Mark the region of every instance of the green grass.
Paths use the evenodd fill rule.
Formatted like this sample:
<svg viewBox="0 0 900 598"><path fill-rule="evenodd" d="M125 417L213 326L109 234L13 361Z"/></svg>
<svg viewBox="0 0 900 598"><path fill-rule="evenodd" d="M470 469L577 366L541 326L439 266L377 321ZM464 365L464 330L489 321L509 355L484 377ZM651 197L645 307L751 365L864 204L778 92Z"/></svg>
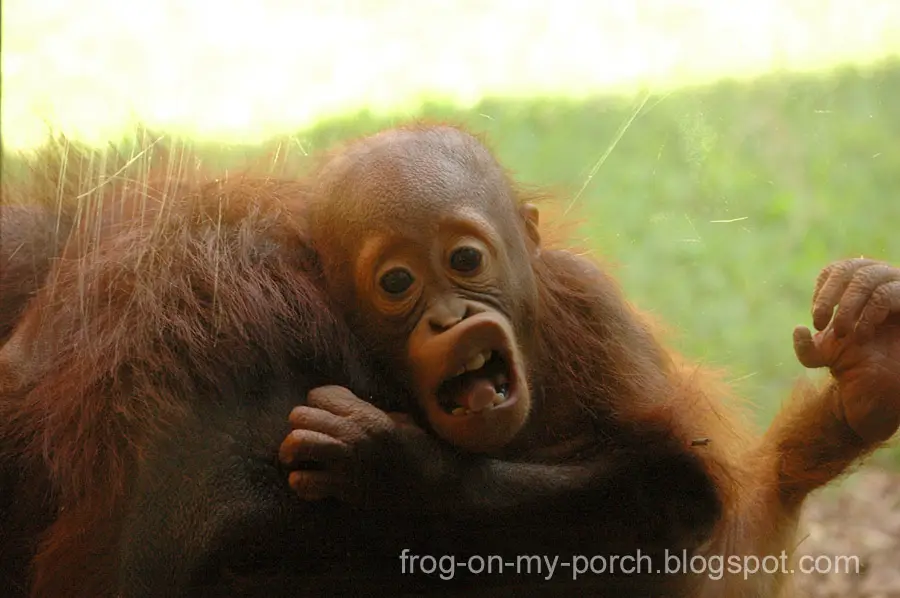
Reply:
<svg viewBox="0 0 900 598"><path fill-rule="evenodd" d="M846 69L814 76L771 76L751 82L726 82L650 98L585 187L589 175L641 102L600 97L586 101L547 100L527 101L488 100L465 112L438 105L423 106L418 113L390 119L358 114L322 124L296 137L309 151L416 116L453 119L485 133L502 161L524 181L560 190L566 203L585 186L573 209L583 222L577 242L585 243L602 259L613 263L628 294L639 307L656 314L673 328L675 346L694 358L729 369L738 388L758 406L759 421L768 421L804 369L795 361L791 341L793 326L808 323L812 286L818 271L832 260L862 254L900 263L900 63L890 63L871 70Z"/></svg>
<svg viewBox="0 0 900 598"><path fill-rule="evenodd" d="M807 77L772 76L750 83L724 83L650 99L576 200L583 239L600 258L614 263L625 290L639 306L659 316L676 331L675 344L688 355L729 369L739 388L759 406L760 421L767 422L803 370L793 355L791 333L795 324L808 324L812 285L819 270L833 260L861 254L900 263L900 65L893 63L876 70L848 70ZM422 113L459 119L486 133L502 160L525 181L570 191L564 202L579 191L623 124L630 118L639 103L599 98L591 101L487 102L461 114L426 106ZM322 147L342 137L388 125L391 121L374 122L363 116L319 126L301 136L311 147Z"/></svg>
<svg viewBox="0 0 900 598"><path fill-rule="evenodd" d="M803 370L791 351L791 330L798 323L810 324L809 303L817 271L832 260L860 254L900 262L900 62L863 70L846 69L813 76L772 76L749 82L725 82L650 98L593 176L588 177L642 101L600 97L582 101L489 99L466 111L435 104L391 118L360 113L325 122L295 135L294 140L310 153L343 139L420 116L455 120L485 134L503 162L525 182L556 188L567 203L584 187L572 210L582 221L578 240L614 266L625 290L638 306L658 315L675 330L674 345L692 357L729 369L738 388L758 406L760 422L767 422ZM215 159L240 163L259 149L232 147Z"/></svg>
<svg viewBox="0 0 900 598"><path fill-rule="evenodd" d="M135 120L191 134L242 141L307 126L318 118L364 107L385 111L414 106L423 96L447 99L466 107L493 93L511 97L580 97L643 85L667 89L728 74L745 78L776 69L807 71L845 62L863 63L900 53L900 5L894 0L682 0L678 2L602 0L344 0L340 1L224 0L217 2L150 2L138 0L6 0L2 20L2 134L7 147L28 145L42 138L45 117L72 133L102 141Z"/></svg>

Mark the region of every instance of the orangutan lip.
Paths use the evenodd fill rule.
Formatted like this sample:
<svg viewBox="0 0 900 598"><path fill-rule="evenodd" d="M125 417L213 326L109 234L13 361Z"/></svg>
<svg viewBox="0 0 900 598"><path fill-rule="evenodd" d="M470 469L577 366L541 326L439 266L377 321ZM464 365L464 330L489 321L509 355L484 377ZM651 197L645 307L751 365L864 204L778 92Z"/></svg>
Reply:
<svg viewBox="0 0 900 598"><path fill-rule="evenodd" d="M444 412L457 416L472 415L506 405L513 397L513 378L508 359L501 350L485 350L469 359L465 365L457 370L455 374L444 380L439 386L436 393L438 404ZM480 382L489 381L493 386L494 396L490 403L482 406L478 409L470 409L459 400L464 393L472 391L472 386Z"/></svg>

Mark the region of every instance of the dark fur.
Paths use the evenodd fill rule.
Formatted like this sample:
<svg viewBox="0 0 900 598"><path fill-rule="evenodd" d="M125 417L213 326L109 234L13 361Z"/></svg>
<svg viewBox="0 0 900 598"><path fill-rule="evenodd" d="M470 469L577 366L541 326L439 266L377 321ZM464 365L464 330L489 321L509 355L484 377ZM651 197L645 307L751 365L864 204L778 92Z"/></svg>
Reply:
<svg viewBox="0 0 900 598"><path fill-rule="evenodd" d="M264 181L153 186L113 179L87 199L103 217L86 208L77 216L70 196L61 207L76 224L46 282L28 308L22 327L4 348L0 408L4 493L7 521L0 546L32 547L34 528L15 533L26 519L15 510L32 506L54 522L44 535L34 560L34 596L112 596L121 582L136 596L147 582L186 589L209 563L229 566L245 560L255 537L278 538L277 544L263 542L267 561L290 545L307 554L312 568L318 567L319 549L330 541L341 558L366 534L350 515L301 504L289 491L276 461L277 439L287 432L286 413L312 388L330 381L347 384L363 395L376 389L347 329L332 313L315 285L315 262L298 234L286 198L295 202L303 190L293 183L270 184ZM4 297L3 324L16 320L23 300L50 268L49 254L29 250L41 246L31 231L56 230L56 213L49 192L24 208L3 210L3 287L20 290ZM183 534L181 546L154 540L174 529ZM3 567L18 568L23 559L4 549ZM311 546L295 540L302 537L321 538ZM213 506L218 499L228 508L220 513ZM344 533L333 521L348 521ZM43 217L45 226L32 226Z"/></svg>
<svg viewBox="0 0 900 598"><path fill-rule="evenodd" d="M308 190L302 183L250 177L198 184L185 177L125 177L79 179L76 172L58 207L56 174L25 191L29 209L3 212L2 231L22 240L2 244L0 331L19 326L0 351L0 460L3 572L12 595L24 593L23 566L31 560L32 596L86 598L188 595L291 596L420 592L509 595L558 595L593 590L600 596L774 596L780 580L767 576L707 583L703 578L587 576L562 588L537 576L462 576L453 582L399 575L399 550L422 554L586 555L697 548L704 541L706 553L766 554L789 548L801 498L870 448L852 440L823 404L833 394L801 389L805 402L795 402L760 443L722 401L728 389L664 349L643 319L625 302L613 281L592 263L563 251L545 250L534 267L538 283L539 345L532 378L537 398L530 448L491 459L461 455L427 435L385 449L378 473L403 483L373 508L356 509L330 501L306 505L293 496L275 454L288 429L287 414L315 385L342 384L385 409L397 409L403 396L383 382L319 290L318 263L306 242L300 218ZM59 208L64 216L59 260L30 241L57 231ZM826 468L800 439L839 447ZM38 291L23 313L23 300Z"/></svg>

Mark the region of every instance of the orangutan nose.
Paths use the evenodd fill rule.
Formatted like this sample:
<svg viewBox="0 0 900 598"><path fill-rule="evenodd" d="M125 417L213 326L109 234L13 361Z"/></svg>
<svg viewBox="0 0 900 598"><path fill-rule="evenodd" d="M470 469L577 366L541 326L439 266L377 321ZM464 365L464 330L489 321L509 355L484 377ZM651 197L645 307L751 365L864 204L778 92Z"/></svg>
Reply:
<svg viewBox="0 0 900 598"><path fill-rule="evenodd" d="M466 318L474 314L476 311L471 303L460 298L455 298L449 299L445 299L435 302L428 310L424 317L433 333L439 334L448 330L459 323Z"/></svg>

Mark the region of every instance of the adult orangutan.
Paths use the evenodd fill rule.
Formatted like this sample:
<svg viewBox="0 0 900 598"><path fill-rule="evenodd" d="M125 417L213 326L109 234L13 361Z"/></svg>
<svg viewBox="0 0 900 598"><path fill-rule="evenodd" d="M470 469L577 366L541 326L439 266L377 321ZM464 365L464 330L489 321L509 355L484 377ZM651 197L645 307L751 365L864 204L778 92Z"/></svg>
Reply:
<svg viewBox="0 0 900 598"><path fill-rule="evenodd" d="M695 366L682 363L659 344L644 321L626 304L610 277L591 262L566 251L541 249L537 212L481 143L458 129L440 126L400 128L359 140L335 152L315 174L307 233L323 264L326 288L371 354L417 398L419 420L453 445L496 458L462 461L449 452L438 453L426 437L397 464L398 444L407 445L416 434L340 388L318 389L290 415L294 430L281 445L283 462L314 461L323 468L291 473L291 485L306 499L334 497L379 506L398 491L416 494L446 533L444 546L454 554L502 554L513 562L517 554L620 554L699 548L699 555L765 555L793 550L793 531L803 498L894 434L900 422L900 270L869 260L841 261L822 272L814 299L815 338L802 326L794 332L795 349L804 366L830 368L834 379L820 391L802 385L762 439L754 442L721 398L727 394ZM634 575L613 582L610 574L585 582L612 595L774 595L782 579L769 574L745 581L738 570L719 582L696 576L665 576L646 585ZM476 587L492 583L475 576ZM359 443L368 430L372 442ZM378 465L393 462L389 473Z"/></svg>
<svg viewBox="0 0 900 598"><path fill-rule="evenodd" d="M705 584L702 576L584 576L575 581L509 574L440 580L401 571L403 549L425 554L607 554L636 549L765 554L787 546L801 498L896 430L896 306L874 319L874 337L797 334L798 352L809 366L830 365L836 376L830 391L802 390L761 442L754 442L719 400L725 390L695 369L678 364L623 301L611 280L580 257L540 248L536 218L483 147L462 132L443 127L401 129L350 145L304 183L248 177L196 185L170 179L155 186L121 177L65 196L61 211L75 222L62 253L0 352L0 454L12 499L7 529L22 530L24 504L50 520L34 555L28 555L33 529L4 540L32 558L32 596L291 596L373 591L500 594L552 595L588 587L600 595L772 595L777 579L767 575ZM898 270L879 265L880 279L845 287L838 276L823 281L818 310L892 298ZM443 385L463 365L474 371L485 348L502 358L488 385L477 373ZM294 468L290 481L305 499L335 496L343 501L303 502L290 493L275 455L285 436L280 456ZM414 414L422 428L380 409L400 409L409 393L420 403ZM285 417L309 389L326 383L309 394L310 407L292 411L293 433ZM400 244L373 244L372 227ZM1 259L23 259L20 244ZM340 269L342 255L361 268ZM895 419L878 431L868 423ZM95 201L77 208L78 194ZM474 416L496 400L504 405ZM441 278L453 262L457 276Z"/></svg>
<svg viewBox="0 0 900 598"><path fill-rule="evenodd" d="M273 573L281 560L290 564L290 574L309 580L312 595L322 591L315 578L346 579L347 554L375 537L388 540L375 517L356 522L352 509L304 505L292 494L277 463L278 442L289 431L285 416L307 390L324 383L347 383L361 396L379 389L342 320L334 317L316 285L316 265L288 204L304 195L301 183L252 179L196 184L189 180L140 178L143 163L107 179L87 168L100 160L71 151L61 182L51 159L48 174L37 170L30 187L5 187L0 261L1 323L18 323L0 351L0 561L5 595L61 597L233 595L246 586L248 595L298 594ZM42 239L58 237L58 260ZM160 170L184 166L177 156Z"/></svg>

